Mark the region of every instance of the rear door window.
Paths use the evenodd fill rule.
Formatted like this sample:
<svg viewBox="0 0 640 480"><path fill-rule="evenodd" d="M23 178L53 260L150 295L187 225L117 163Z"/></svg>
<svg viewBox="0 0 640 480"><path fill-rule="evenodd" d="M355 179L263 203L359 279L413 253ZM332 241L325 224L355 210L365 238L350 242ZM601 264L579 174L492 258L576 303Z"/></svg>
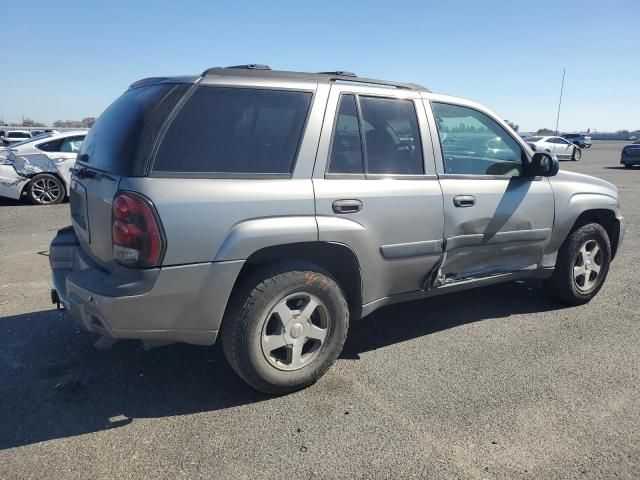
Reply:
<svg viewBox="0 0 640 480"><path fill-rule="evenodd" d="M359 104L353 94L343 94L340 99L337 118L333 134L328 173L332 174L405 175L424 175L424 168L420 132L414 104L411 100L358 96Z"/></svg>
<svg viewBox="0 0 640 480"><path fill-rule="evenodd" d="M291 174L311 103L312 92L247 88L199 86L187 101L169 127L161 143L153 165L153 172L170 172L207 175L216 174Z"/></svg>
<svg viewBox="0 0 640 480"><path fill-rule="evenodd" d="M62 142L62 139L57 139L59 140L55 140L43 143L36 145L36 148L42 151L49 152L59 152L60 150L60 146Z"/></svg>
<svg viewBox="0 0 640 480"><path fill-rule="evenodd" d="M414 103L410 100L370 97L362 96L360 100L364 125L366 168L368 174L404 174L415 175L424 174L424 168L419 128Z"/></svg>

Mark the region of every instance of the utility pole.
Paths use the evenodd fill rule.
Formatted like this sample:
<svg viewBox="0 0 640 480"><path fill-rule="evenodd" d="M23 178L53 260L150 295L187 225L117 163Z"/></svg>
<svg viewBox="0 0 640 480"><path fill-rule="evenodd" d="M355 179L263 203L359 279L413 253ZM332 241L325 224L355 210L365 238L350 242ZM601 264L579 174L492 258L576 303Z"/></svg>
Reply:
<svg viewBox="0 0 640 480"><path fill-rule="evenodd" d="M556 137L558 134L559 119L562 100L563 95L563 91L565 76L565 72L566 70L567 69L563 68L563 73L561 86L559 102L558 106L556 123L555 132Z"/></svg>

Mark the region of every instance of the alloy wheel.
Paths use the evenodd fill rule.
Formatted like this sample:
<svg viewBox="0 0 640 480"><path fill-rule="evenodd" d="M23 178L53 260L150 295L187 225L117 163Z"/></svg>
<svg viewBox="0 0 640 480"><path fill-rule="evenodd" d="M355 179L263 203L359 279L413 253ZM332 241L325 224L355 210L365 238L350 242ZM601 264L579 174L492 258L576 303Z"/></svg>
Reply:
<svg viewBox="0 0 640 480"><path fill-rule="evenodd" d="M594 289L597 285L600 277L600 273L603 263L602 256L603 252L596 240L587 240L582 246L579 251L573 267L573 274L574 282L579 291L583 293L588 293Z"/></svg>
<svg viewBox="0 0 640 480"><path fill-rule="evenodd" d="M326 305L315 295L304 292L292 294L277 302L265 317L261 337L261 346L264 357L272 366L280 370L288 371L300 369L312 362L319 354L328 336L331 323Z"/></svg>
<svg viewBox="0 0 640 480"><path fill-rule="evenodd" d="M31 188L32 196L38 203L45 204L49 204L55 202L59 197L61 193L61 188L60 183L50 178L40 178L34 182Z"/></svg>

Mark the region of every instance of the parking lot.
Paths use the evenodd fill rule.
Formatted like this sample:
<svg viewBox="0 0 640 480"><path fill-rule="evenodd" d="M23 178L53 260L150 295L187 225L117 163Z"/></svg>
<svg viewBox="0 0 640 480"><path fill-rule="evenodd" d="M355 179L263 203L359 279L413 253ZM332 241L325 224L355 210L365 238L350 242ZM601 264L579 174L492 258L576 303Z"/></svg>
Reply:
<svg viewBox="0 0 640 480"><path fill-rule="evenodd" d="M92 348L97 337L81 331L50 304L47 250L55 231L69 223L68 204L41 207L0 199L0 478L98 478L179 478L504 478L640 478L640 253L636 247L640 236L640 169L626 170L618 164L623 142L595 142L579 162L562 162L561 168L602 177L619 186L628 232L601 293L586 306L567 308L548 299L539 281L509 283L385 308L352 325L345 349L335 366L315 386L288 396L273 398L254 392L230 370L218 345L212 348L175 345L144 351L134 342L120 342L106 352Z"/></svg>

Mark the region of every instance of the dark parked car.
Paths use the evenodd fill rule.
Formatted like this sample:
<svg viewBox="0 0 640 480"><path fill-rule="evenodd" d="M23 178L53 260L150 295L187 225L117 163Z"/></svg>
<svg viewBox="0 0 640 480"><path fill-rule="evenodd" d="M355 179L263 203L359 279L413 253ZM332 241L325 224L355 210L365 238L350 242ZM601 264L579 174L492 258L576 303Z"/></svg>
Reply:
<svg viewBox="0 0 640 480"><path fill-rule="evenodd" d="M633 143L625 146L622 150L620 163L624 165L627 168L631 168L635 165L640 165L640 140L637 140Z"/></svg>

